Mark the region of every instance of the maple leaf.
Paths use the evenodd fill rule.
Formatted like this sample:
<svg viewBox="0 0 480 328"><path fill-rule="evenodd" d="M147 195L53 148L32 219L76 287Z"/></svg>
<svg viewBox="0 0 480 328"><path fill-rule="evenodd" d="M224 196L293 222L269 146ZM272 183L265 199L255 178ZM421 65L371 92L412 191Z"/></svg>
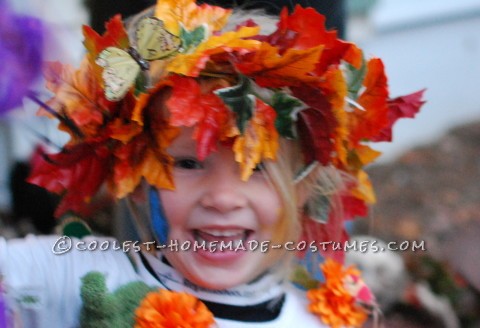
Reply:
<svg viewBox="0 0 480 328"><path fill-rule="evenodd" d="M301 145L306 163L310 163L315 160L326 166L330 161L333 145L332 139L334 130L337 124L331 108L331 105L327 98L323 95L319 89L304 85L297 88L292 88L293 95L305 103L309 108L300 111L298 115L297 129Z"/></svg>
<svg viewBox="0 0 480 328"><path fill-rule="evenodd" d="M392 141L392 128L398 119L403 118L414 118L421 108L425 102L422 100L425 89L413 93L405 96L398 97L394 99L388 100L388 126L381 130L378 135L371 138L372 141Z"/></svg>
<svg viewBox="0 0 480 328"><path fill-rule="evenodd" d="M280 135L286 138L294 139L296 137L296 133L294 129L294 122L296 119L296 112L305 105L298 99L294 97L288 95L282 92L278 92L273 95L272 101L272 106L275 110L277 114L277 118L275 122L276 128Z"/></svg>
<svg viewBox="0 0 480 328"><path fill-rule="evenodd" d="M62 64L55 62L46 64L44 73L46 81L46 87L56 95L46 103L60 115L69 117L85 136L89 136L97 134L99 129L104 122L104 114L108 113L108 107L110 104L104 98L102 88L92 74L92 67L87 60L83 60L80 69L75 71L71 66ZM49 115L49 113L41 109L39 115ZM66 127L62 127L73 136L76 135Z"/></svg>
<svg viewBox="0 0 480 328"><path fill-rule="evenodd" d="M302 82L310 82L317 81L318 78L310 74L314 69L324 46L320 46L304 50L289 49L282 55L279 54L279 49L266 43L262 43L261 47L249 58L247 57L240 63L236 63L236 68L243 74L255 79L255 82L262 87L278 87L298 85Z"/></svg>
<svg viewBox="0 0 480 328"><path fill-rule="evenodd" d="M177 54L168 64L166 70L170 72L182 75L195 77L198 76L205 67L211 56L226 53L240 52L242 55L260 48L260 42L252 39L246 39L254 36L258 34L259 28L257 27L243 27L238 30L224 33L218 36L213 36L200 44L193 53L187 54Z"/></svg>
<svg viewBox="0 0 480 328"><path fill-rule="evenodd" d="M104 146L99 143L93 144L85 143L71 146L66 146L62 152L53 155L37 154L32 161L32 171L27 181L37 185L62 196L61 201L55 212L55 217L60 217L68 211L72 211L78 214L88 215L88 204L91 199L105 180L109 172L109 150Z"/></svg>
<svg viewBox="0 0 480 328"><path fill-rule="evenodd" d="M308 49L314 47L323 46L324 49L315 69L316 75L321 76L327 69L331 65L338 65L342 59L350 63L356 67L360 66L361 52L354 44L339 40L336 31L327 31L325 25L325 17L317 12L312 8L303 8L297 4L293 13L288 16L288 11L285 7L281 12L277 30L266 39L271 44L279 47L281 54L289 48L298 49Z"/></svg>
<svg viewBox="0 0 480 328"><path fill-rule="evenodd" d="M240 164L242 181L247 181L256 166L264 159L275 159L278 148L278 133L275 128L275 123L276 113L274 109L258 99L256 99L256 109L254 115L247 125L245 131L242 135L236 137L232 148L235 154L235 160Z"/></svg>
<svg viewBox="0 0 480 328"><path fill-rule="evenodd" d="M194 49L202 42L207 38L207 31L205 26L201 25L190 32L186 30L182 25L181 27L179 36L182 41L182 49L187 53L191 51L191 49Z"/></svg>
<svg viewBox="0 0 480 328"><path fill-rule="evenodd" d="M220 90L225 89L218 89L213 93L209 90L202 92L201 87L195 79L186 77L176 76L170 76L174 86L170 97L166 102L166 106L170 112L170 124L177 127L184 126L195 126L193 136L197 143L197 155L200 160L204 159L213 151L217 150L217 141L225 139L231 129L230 118L230 112L223 101L215 93ZM208 88L215 88L213 85ZM190 105L195 103L195 106Z"/></svg>
<svg viewBox="0 0 480 328"><path fill-rule="evenodd" d="M90 55L90 60L95 61L96 58L101 51L108 47L116 47L122 49L130 47L128 35L121 18L121 15L114 15L105 25L106 29L105 33L101 36L89 26L85 25L83 27L83 34L85 38L84 43L85 48L87 49Z"/></svg>
<svg viewBox="0 0 480 328"><path fill-rule="evenodd" d="M148 114L152 116L148 120L152 125L142 134L135 137L131 141L116 148L114 151L115 160L112 180L110 182L109 186L113 193L117 198L121 198L134 191L143 177L151 185L159 188L174 189L174 184L172 176L173 159L166 150L173 140L178 136L179 130L175 127L170 126L166 120L160 116L164 114L151 110Z"/></svg>
<svg viewBox="0 0 480 328"><path fill-rule="evenodd" d="M245 128L248 121L252 116L254 110L255 104L255 96L251 92L251 81L244 76L240 76L240 80L238 84L234 86L215 90L215 94L220 97L223 101L235 114L238 129L242 134L245 130Z"/></svg>
<svg viewBox="0 0 480 328"><path fill-rule="evenodd" d="M230 117L230 112L221 99L214 94L203 95L201 101L201 106L205 108L203 117L196 127L193 136L197 141L197 156L199 160L203 160L213 151L217 151L217 142L224 140L229 136L231 130Z"/></svg>
<svg viewBox="0 0 480 328"><path fill-rule="evenodd" d="M384 70L384 66L380 59L374 58L367 62L367 71L363 83L365 89L358 97L358 102L363 109L362 110L356 109L348 113L349 125L349 135L350 141L354 147L362 140L369 140L378 135L379 132L386 127L388 123L387 110L388 110L387 103L388 94L387 79Z"/></svg>
<svg viewBox="0 0 480 328"><path fill-rule="evenodd" d="M170 119L170 124L174 126L185 126L190 127L198 123L204 116L204 109L198 104L201 92L200 86L195 79L176 75L169 77L174 86L171 95L168 99L165 104L171 114ZM195 107L191 105L195 103Z"/></svg>
<svg viewBox="0 0 480 328"><path fill-rule="evenodd" d="M222 29L228 20L232 10L222 8L217 6L212 6L207 4L197 5L194 0L158 0L156 5L155 16L164 22L166 29L170 32L179 36L180 22L189 32L204 24L208 26L208 30L213 32Z"/></svg>

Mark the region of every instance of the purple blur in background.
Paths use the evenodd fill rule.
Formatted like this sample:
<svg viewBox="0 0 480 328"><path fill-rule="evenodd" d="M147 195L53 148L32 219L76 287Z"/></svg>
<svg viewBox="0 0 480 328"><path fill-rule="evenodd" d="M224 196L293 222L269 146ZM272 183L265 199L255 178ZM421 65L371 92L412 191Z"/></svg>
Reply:
<svg viewBox="0 0 480 328"><path fill-rule="evenodd" d="M7 311L6 302L3 296L3 291L1 281L0 282L0 328L7 328Z"/></svg>
<svg viewBox="0 0 480 328"><path fill-rule="evenodd" d="M43 28L40 20L35 18L16 14L11 10L4 0L0 0L0 117L8 111L22 104L22 99L27 93L30 87L35 81L39 75L42 67L43 37Z"/></svg>

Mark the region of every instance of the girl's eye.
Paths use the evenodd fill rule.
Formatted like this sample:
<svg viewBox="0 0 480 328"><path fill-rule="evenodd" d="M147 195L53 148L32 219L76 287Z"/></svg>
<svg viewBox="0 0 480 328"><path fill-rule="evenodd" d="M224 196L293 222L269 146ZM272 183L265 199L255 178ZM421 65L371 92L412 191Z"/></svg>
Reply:
<svg viewBox="0 0 480 328"><path fill-rule="evenodd" d="M201 162L193 158L181 158L179 159L175 159L174 165L177 169L178 168L189 170L199 169L203 168L203 166Z"/></svg>

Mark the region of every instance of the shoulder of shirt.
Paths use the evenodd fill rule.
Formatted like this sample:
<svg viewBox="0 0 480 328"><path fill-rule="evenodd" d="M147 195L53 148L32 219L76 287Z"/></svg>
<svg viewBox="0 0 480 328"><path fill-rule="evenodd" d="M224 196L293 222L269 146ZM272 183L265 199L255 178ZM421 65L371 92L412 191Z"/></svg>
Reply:
<svg viewBox="0 0 480 328"><path fill-rule="evenodd" d="M308 301L306 297L306 293L298 288L289 283L285 285L286 298L281 311L279 317L272 321L266 322L243 322L221 319L217 319L218 327L225 328L289 328L293 327L312 328L328 328L328 326L324 325L319 318L308 311Z"/></svg>

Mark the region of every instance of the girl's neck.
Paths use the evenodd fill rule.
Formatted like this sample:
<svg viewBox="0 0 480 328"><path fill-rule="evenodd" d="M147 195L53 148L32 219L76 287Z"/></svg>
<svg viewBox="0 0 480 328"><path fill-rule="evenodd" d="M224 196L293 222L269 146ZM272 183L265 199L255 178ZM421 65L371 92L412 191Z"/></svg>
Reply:
<svg viewBox="0 0 480 328"><path fill-rule="evenodd" d="M205 301L216 302L241 306L253 305L272 300L282 296L284 292L283 284L284 282L283 275L277 270L272 269L258 277L252 282L227 289L219 290L211 289L196 285L184 277L169 264L165 257L160 254L156 257L151 254L140 253L141 259L147 269L165 289L177 291L183 291L193 295Z"/></svg>

